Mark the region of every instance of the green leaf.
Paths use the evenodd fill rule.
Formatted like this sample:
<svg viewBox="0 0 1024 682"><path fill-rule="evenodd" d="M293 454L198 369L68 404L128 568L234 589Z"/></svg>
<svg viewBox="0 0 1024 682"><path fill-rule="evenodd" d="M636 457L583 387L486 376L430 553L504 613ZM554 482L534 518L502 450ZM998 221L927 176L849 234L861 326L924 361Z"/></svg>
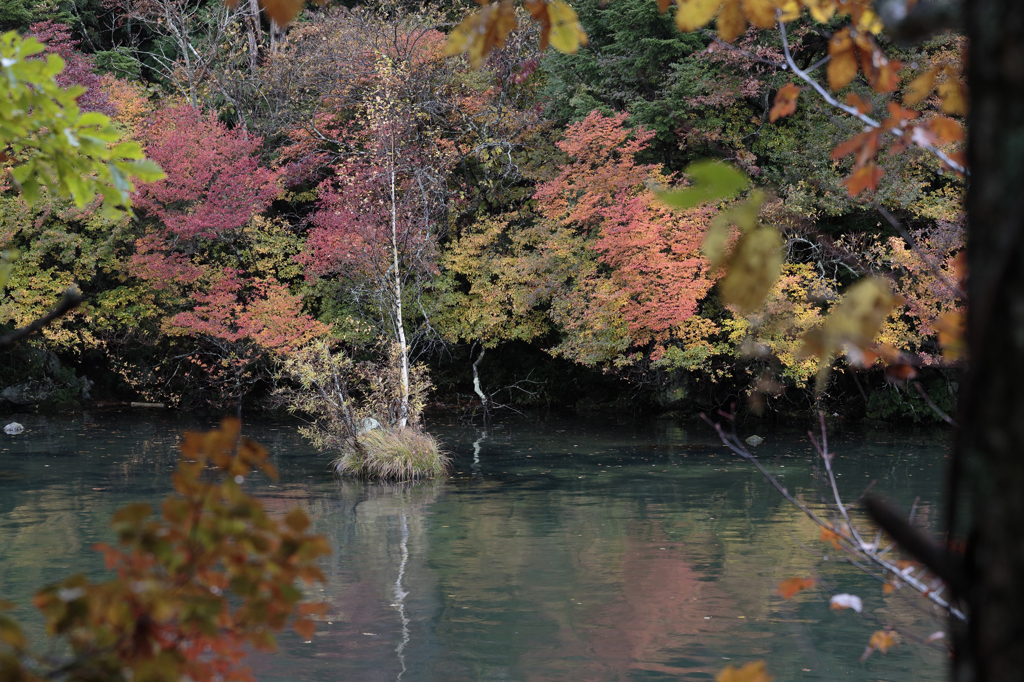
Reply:
<svg viewBox="0 0 1024 682"><path fill-rule="evenodd" d="M658 199L671 206L683 209L688 209L703 203L725 199L734 195L745 189L750 184L746 174L722 162L707 160L693 163L685 170L685 174L693 180L693 184L685 189L672 192L657 192Z"/></svg>

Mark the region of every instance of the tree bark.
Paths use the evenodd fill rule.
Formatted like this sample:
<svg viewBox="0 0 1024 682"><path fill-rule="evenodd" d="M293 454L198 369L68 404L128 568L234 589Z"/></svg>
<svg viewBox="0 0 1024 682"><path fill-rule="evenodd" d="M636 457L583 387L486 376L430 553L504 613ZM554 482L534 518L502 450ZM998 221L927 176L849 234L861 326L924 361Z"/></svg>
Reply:
<svg viewBox="0 0 1024 682"><path fill-rule="evenodd" d="M245 18L249 55L249 67L251 75L256 75L260 57L260 53L262 46L262 34L260 22L260 9L258 0L249 0L248 5L249 11Z"/></svg>
<svg viewBox="0 0 1024 682"><path fill-rule="evenodd" d="M1019 0L967 0L964 14L970 50L969 61L970 108L968 159L971 174L967 199L969 283L968 345L970 362L960 396L961 430L951 481L968 480L972 514L966 562L969 627L956 635L957 641L954 678L961 681L1018 680L1024 677L1024 237L1024 3Z"/></svg>

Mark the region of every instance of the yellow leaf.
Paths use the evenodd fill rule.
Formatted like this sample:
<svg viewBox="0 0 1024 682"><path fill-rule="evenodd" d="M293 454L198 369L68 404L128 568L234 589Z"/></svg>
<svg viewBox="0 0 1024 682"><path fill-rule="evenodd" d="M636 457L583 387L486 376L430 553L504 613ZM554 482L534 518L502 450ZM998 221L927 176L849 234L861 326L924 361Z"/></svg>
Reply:
<svg viewBox="0 0 1024 682"><path fill-rule="evenodd" d="M266 15L280 25L284 26L291 22L301 11L305 3L305 0L261 0L261 4Z"/></svg>
<svg viewBox="0 0 1024 682"><path fill-rule="evenodd" d="M871 635L868 646L860 659L862 663L870 656L873 651L877 650L884 654L891 648L897 645L897 636L895 632L891 630L879 630Z"/></svg>
<svg viewBox="0 0 1024 682"><path fill-rule="evenodd" d="M903 100L904 106L912 106L917 104L924 100L931 92L937 75L939 70L937 66L915 77L908 85L908 91Z"/></svg>
<svg viewBox="0 0 1024 682"><path fill-rule="evenodd" d="M830 21L836 10L836 5L835 0L803 0L811 15L817 22L825 24Z"/></svg>
<svg viewBox="0 0 1024 682"><path fill-rule="evenodd" d="M966 328L966 321L962 311L952 311L942 315L934 325L937 332L939 344L942 349L943 357L948 361L956 361L966 356L966 342L965 338Z"/></svg>
<svg viewBox="0 0 1024 682"><path fill-rule="evenodd" d="M854 43L847 28L835 34L829 42L829 54L831 58L827 67L827 72L830 88L835 91L840 90L851 82L858 72L858 63Z"/></svg>
<svg viewBox="0 0 1024 682"><path fill-rule="evenodd" d="M728 272L719 285L719 291L724 302L735 306L746 315L758 309L780 274L783 255L782 250L783 242L781 237L775 229L767 227L760 227L742 235L735 246L728 267Z"/></svg>
<svg viewBox="0 0 1024 682"><path fill-rule="evenodd" d="M726 42L731 42L744 33L747 25L746 19L741 8L741 0L726 0L717 18L717 26L719 37Z"/></svg>
<svg viewBox="0 0 1024 682"><path fill-rule="evenodd" d="M743 8L747 18L751 24L763 29L773 28L776 24L775 7L775 2L772 0L743 0Z"/></svg>
<svg viewBox="0 0 1024 682"><path fill-rule="evenodd" d="M730 236L727 222L715 220L709 229L705 237L702 249L702 254L708 259L710 267L712 271L716 270L726 258L726 247Z"/></svg>
<svg viewBox="0 0 1024 682"><path fill-rule="evenodd" d="M780 4L779 8L781 12L779 19L784 22L794 21L800 17L801 11L801 6L797 0L783 0Z"/></svg>
<svg viewBox="0 0 1024 682"><path fill-rule="evenodd" d="M771 682L773 678L766 671L765 663L762 659L758 661L749 663L737 669L730 664L717 674L715 680L717 682Z"/></svg>
<svg viewBox="0 0 1024 682"><path fill-rule="evenodd" d="M876 35L883 30L884 25L878 16L870 9L865 8L857 19L856 27L858 31Z"/></svg>
<svg viewBox="0 0 1024 682"><path fill-rule="evenodd" d="M703 27L713 19L723 0L677 0L677 8L675 19L678 28L684 32L691 32Z"/></svg>
<svg viewBox="0 0 1024 682"><path fill-rule="evenodd" d="M449 56L466 52L472 68L480 68L492 49L503 47L509 32L517 27L514 7L511 0L504 0L500 2L492 3L463 20L449 35L445 48L445 54Z"/></svg>
<svg viewBox="0 0 1024 682"><path fill-rule="evenodd" d="M558 51L569 54L575 54L581 45L586 45L588 41L587 36L581 25L575 12L572 7L558 0L548 0L548 12L552 26L550 33L550 43Z"/></svg>
<svg viewBox="0 0 1024 682"><path fill-rule="evenodd" d="M841 301L829 314L821 328L804 334L803 355L817 355L822 361L817 380L817 392L823 391L829 372L829 360L845 343L864 349L869 349L882 325L900 299L893 294L888 280L880 277L869 277L859 281L850 288Z"/></svg>
<svg viewBox="0 0 1024 682"><path fill-rule="evenodd" d="M947 80L937 86L937 91L942 101L942 109L945 114L967 116L967 111L966 98L958 76L952 68L946 67L945 72L947 76Z"/></svg>

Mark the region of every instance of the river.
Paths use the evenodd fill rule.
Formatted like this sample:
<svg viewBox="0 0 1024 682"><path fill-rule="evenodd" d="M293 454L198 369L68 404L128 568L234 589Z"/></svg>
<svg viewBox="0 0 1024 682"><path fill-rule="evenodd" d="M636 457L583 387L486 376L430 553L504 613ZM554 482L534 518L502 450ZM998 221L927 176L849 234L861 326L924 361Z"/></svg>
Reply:
<svg viewBox="0 0 1024 682"><path fill-rule="evenodd" d="M259 680L548 681L710 679L724 666L763 658L775 680L945 680L948 655L910 642L858 662L877 624L851 611L832 612L822 589L808 590L787 601L775 594L781 579L815 575L839 591L858 594L874 617L924 636L941 628L941 621L898 594L884 596L879 582L840 562L813 525L769 487L753 469L723 448L707 425L625 417L596 419L514 418L486 427L434 421L429 426L455 457L455 473L448 482L384 485L337 479L325 471L328 460L297 437L295 421L255 419L244 431L267 446L282 477L275 483L252 476L245 485L275 512L301 505L334 549L324 563L327 583L312 590L331 605L312 642L285 632L278 653L249 658ZM78 571L102 579L102 561L90 546L113 538L107 522L114 509L130 501L157 501L168 493L180 431L211 428L212 422L142 411L118 415L96 413L67 418L20 416L25 434L0 437L0 599L14 601L32 636L41 637L40 621L28 604L34 589ZM918 522L937 526L949 433L940 429L868 430L848 428L829 434L841 487L851 501L870 483L908 509L916 497ZM762 431L752 423L740 430L766 437L755 452L789 489L813 502L822 492L810 473L814 459L805 433L795 430Z"/></svg>

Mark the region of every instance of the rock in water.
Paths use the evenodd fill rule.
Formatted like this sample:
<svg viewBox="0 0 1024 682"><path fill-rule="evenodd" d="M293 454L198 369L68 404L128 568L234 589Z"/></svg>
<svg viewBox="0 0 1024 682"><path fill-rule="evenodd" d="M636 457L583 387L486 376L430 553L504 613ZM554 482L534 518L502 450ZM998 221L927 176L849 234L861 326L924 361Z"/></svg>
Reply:
<svg viewBox="0 0 1024 682"><path fill-rule="evenodd" d="M748 437L745 441L748 445L756 447L765 441L762 437L755 435L751 435L753 436Z"/></svg>
<svg viewBox="0 0 1024 682"><path fill-rule="evenodd" d="M12 422L4 427L5 434L12 435L20 434L24 431L24 427L20 423Z"/></svg>

